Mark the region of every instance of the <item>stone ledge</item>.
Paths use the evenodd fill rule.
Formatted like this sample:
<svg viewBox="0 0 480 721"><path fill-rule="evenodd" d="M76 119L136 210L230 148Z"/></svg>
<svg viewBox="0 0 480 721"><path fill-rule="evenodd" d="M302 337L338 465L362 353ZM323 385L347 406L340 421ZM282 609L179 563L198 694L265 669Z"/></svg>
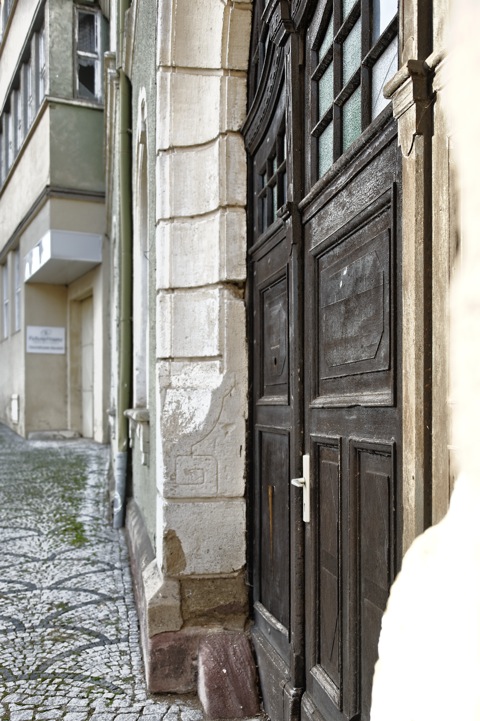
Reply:
<svg viewBox="0 0 480 721"><path fill-rule="evenodd" d="M181 611L180 583L175 578L161 578L150 540L147 535L141 513L133 500L127 506L126 528L131 560L134 590L138 609L143 656L148 690L154 693L190 693L197 690L208 719L253 717L260 712L255 661L248 637L242 630L226 630L227 618L220 624L217 617L210 618L208 608L186 605L191 616L190 623L204 616L212 625L184 626ZM234 623L238 623L246 608L244 594L239 594L240 573L231 579L213 579L223 585L231 581L231 599ZM191 578L191 583L204 585L202 599L206 592L209 607L216 604L209 596L215 585L211 579ZM183 603L191 591L188 579L184 578ZM226 597L219 599L225 605Z"/></svg>
<svg viewBox="0 0 480 721"><path fill-rule="evenodd" d="M47 430L43 431L33 431L28 434L28 440L38 440L42 441L61 440L76 440L82 437L80 433L76 431L70 430Z"/></svg>

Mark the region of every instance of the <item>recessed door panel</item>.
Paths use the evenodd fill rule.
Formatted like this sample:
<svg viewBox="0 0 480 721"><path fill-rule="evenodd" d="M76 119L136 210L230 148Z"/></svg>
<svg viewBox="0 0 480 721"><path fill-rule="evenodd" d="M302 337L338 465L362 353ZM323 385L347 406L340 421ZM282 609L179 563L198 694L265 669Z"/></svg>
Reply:
<svg viewBox="0 0 480 721"><path fill-rule="evenodd" d="M262 517L263 521L261 531L261 591L259 601L277 620L285 629L289 629L289 505L290 485L289 462L289 435L285 432L260 431L259 443L261 450L261 469L260 478Z"/></svg>
<svg viewBox="0 0 480 721"><path fill-rule="evenodd" d="M357 558L357 571L356 580L359 603L359 621L360 627L358 656L358 676L360 688L355 693L361 700L361 709L362 718L369 718L369 713L374 666L378 657L377 643L380 632L382 615L386 606L390 586L394 579L395 561L394 555L396 526L395 511L395 500L396 496L393 445L365 443L358 441L351 441L351 457L353 476L357 482L354 492L354 506L357 510L357 530L360 548Z"/></svg>

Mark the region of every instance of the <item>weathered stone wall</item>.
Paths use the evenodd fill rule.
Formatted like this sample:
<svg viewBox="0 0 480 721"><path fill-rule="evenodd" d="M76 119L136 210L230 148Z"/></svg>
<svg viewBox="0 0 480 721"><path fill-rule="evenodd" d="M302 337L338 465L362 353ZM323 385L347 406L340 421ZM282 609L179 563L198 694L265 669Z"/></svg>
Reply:
<svg viewBox="0 0 480 721"><path fill-rule="evenodd" d="M244 295L245 267L245 244L246 160L240 130L245 111L250 19L250 3L207 0L193 5L180 0L160 3L158 18L157 119L157 395L158 409L157 440L157 472L158 496L157 557L160 573L177 580L180 598L188 585L189 609L181 608L192 624L194 607L204 621L209 610L204 578L211 590L216 584L220 598L245 565L245 509L244 492L247 373ZM218 603L212 599L213 621Z"/></svg>
<svg viewBox="0 0 480 721"><path fill-rule="evenodd" d="M127 518L142 624L144 656L150 690L184 692L196 688L199 662L204 680L209 656L206 637L226 635L224 648L243 648L242 635L248 612L245 578L246 550L245 466L247 406L247 357L244 289L246 274L246 156L240 131L246 110L246 85L251 15L250 2L207 0L194 4L181 0L160 0L157 5L156 86L156 106L151 108L151 89L141 78L141 61L148 63L148 49L138 52L138 43L130 43L132 73L133 139L139 135L140 86L144 82L147 137L155 130L154 154L149 143L147 168L149 204L154 210L154 278L150 272L149 314L155 320L155 334L150 334L151 364L155 374L149 380L150 453L149 463L155 477L156 527L146 538L143 526L151 524L152 510L145 507L150 479L140 491L142 475L138 454L134 449L134 496ZM141 37L141 14L135 2L130 10L129 33ZM138 147L133 154L134 199L142 171ZM203 686L210 695L208 677ZM243 711L234 704L234 715Z"/></svg>

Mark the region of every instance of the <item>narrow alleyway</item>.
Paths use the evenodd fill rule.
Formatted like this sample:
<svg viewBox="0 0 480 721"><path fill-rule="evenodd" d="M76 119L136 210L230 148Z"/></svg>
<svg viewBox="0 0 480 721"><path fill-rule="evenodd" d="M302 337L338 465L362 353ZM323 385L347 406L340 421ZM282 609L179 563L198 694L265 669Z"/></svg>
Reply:
<svg viewBox="0 0 480 721"><path fill-rule="evenodd" d="M201 721L202 713L195 699L151 698L145 691L136 615L123 533L112 530L107 518L106 486L107 448L87 441L24 441L0 423L0 541L2 550L0 564L0 718L4 721L125 721L155 720L172 721Z"/></svg>

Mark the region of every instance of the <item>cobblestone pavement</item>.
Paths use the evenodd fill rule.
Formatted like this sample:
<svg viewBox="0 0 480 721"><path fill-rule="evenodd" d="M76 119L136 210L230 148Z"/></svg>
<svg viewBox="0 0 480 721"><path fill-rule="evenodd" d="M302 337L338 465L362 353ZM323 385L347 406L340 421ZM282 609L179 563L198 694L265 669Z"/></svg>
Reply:
<svg viewBox="0 0 480 721"><path fill-rule="evenodd" d="M107 518L106 486L107 448L87 441L24 441L0 423L0 718L5 721L133 721L161 719L165 721L202 721L202 713L197 700L150 696L146 693L139 644L137 621L123 533L112 529Z"/></svg>

